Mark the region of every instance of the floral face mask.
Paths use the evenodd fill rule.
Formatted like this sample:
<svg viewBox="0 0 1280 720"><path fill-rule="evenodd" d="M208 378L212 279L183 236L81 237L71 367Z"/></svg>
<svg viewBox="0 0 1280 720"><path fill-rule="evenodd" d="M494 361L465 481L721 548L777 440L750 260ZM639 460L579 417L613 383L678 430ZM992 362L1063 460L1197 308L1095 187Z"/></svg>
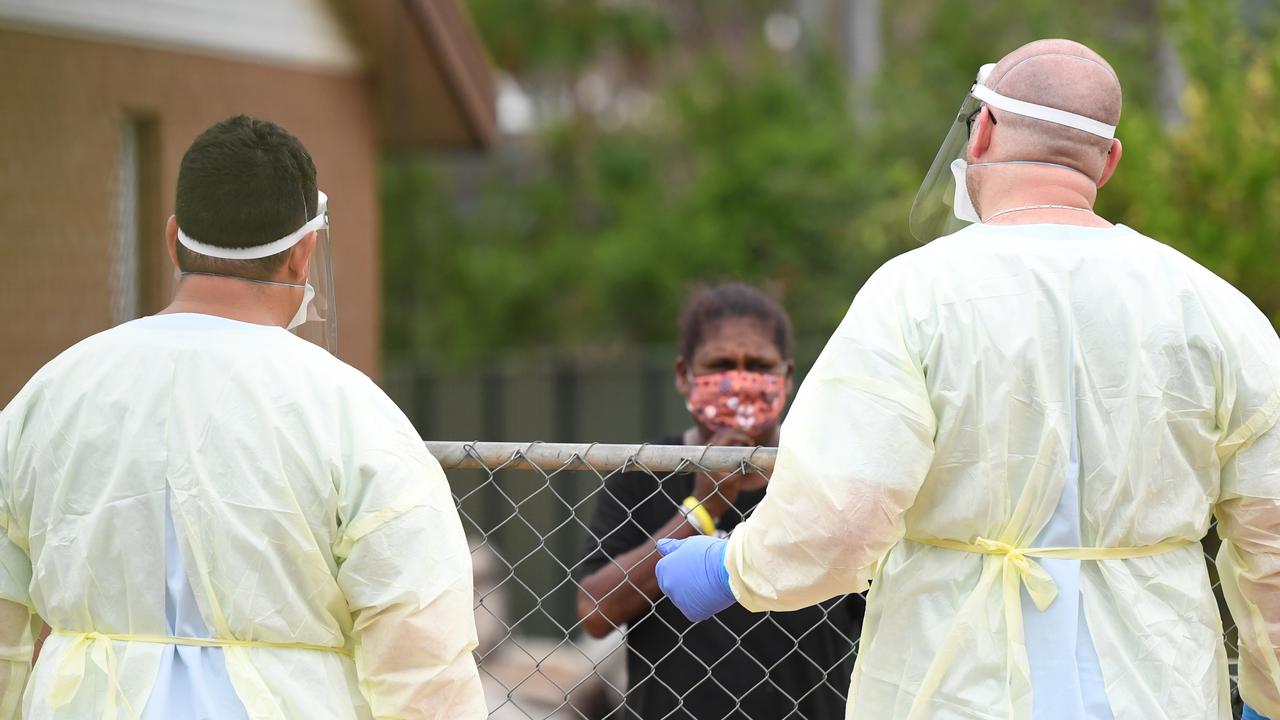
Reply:
<svg viewBox="0 0 1280 720"><path fill-rule="evenodd" d="M785 405L786 399L785 379L782 375L735 370L690 377L691 388L686 406L695 419L713 430L736 428L753 437L777 421Z"/></svg>

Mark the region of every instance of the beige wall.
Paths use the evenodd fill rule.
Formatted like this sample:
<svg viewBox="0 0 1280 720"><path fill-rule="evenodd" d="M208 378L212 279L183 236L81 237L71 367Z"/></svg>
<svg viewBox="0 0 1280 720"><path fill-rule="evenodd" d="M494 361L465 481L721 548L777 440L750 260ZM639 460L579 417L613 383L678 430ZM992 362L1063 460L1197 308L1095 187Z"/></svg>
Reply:
<svg viewBox="0 0 1280 720"><path fill-rule="evenodd" d="M171 270L163 245L162 227L171 210L180 156L198 133L224 116L245 113L278 122L302 139L317 163L320 187L329 195L340 315L340 357L372 375L379 367L380 319L376 177L377 139L371 87L363 77L267 66L0 29L0 247L0 404L7 402L40 366L77 341L112 325L111 270L115 199L115 171L122 124L131 113L155 118L155 197L141 230L148 282L143 297L144 315L161 307L171 292Z"/></svg>

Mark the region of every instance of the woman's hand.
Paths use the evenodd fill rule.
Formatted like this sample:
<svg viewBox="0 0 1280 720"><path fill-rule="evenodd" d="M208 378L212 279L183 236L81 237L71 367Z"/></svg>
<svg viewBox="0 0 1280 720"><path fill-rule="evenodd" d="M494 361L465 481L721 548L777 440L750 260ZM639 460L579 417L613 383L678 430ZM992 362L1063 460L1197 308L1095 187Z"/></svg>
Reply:
<svg viewBox="0 0 1280 720"><path fill-rule="evenodd" d="M695 475L693 494L714 519L718 520L735 503L743 481L750 476L740 472L724 474L699 471ZM758 444L749 436L740 430L733 428L727 428L715 432L708 441L707 445L714 446L754 447Z"/></svg>

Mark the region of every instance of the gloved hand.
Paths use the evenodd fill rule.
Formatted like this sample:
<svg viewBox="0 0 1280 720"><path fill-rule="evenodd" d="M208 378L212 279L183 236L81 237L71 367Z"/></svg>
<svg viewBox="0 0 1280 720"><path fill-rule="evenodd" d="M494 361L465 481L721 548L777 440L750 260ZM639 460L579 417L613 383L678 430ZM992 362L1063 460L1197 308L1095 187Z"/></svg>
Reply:
<svg viewBox="0 0 1280 720"><path fill-rule="evenodd" d="M1269 719L1259 714L1246 704L1243 708L1242 720L1269 720Z"/></svg>
<svg viewBox="0 0 1280 720"><path fill-rule="evenodd" d="M656 574L660 588L676 605L689 620L696 622L707 619L736 602L730 586L725 560L728 540L706 536L697 536L684 539L659 539L656 547L664 557L657 563Z"/></svg>

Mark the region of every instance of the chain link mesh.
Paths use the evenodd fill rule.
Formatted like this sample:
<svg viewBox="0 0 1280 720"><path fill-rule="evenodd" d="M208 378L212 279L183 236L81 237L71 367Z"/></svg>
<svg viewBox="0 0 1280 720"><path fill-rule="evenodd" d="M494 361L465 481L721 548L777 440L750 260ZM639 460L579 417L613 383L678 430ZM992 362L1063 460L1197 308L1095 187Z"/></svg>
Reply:
<svg viewBox="0 0 1280 720"><path fill-rule="evenodd" d="M778 717L804 719L803 702L814 693L829 693L842 704L856 647L856 619L834 605L819 607L819 619L802 632L782 626L772 615L760 618L750 632L771 632L770 644L785 646L768 658L754 659L752 667L722 665L724 658L684 653L682 629L652 601L630 624L654 622L676 635L671 653L692 661L698 674L677 688L655 673L655 662L638 662L644 677L627 679L623 626L602 639L590 637L579 617L579 602L587 602L584 613L598 606L580 584L590 566L583 561L607 539L589 529L593 508L601 499L634 504L637 497L612 497L620 473L642 473L652 480L643 502L670 502L670 517L680 511L679 499L669 500L661 489L663 480L702 471L722 480L771 471L776 452L770 448L580 444L427 442L427 446L446 469L470 544L475 571L476 619L480 642L476 655L492 718L541 720L627 718L620 709L629 693L647 679L649 697L662 696L661 708L650 720L688 716L691 694L717 690L726 703L722 718L738 718L755 697L768 696L792 708ZM1213 531L1204 541L1206 560L1226 629L1224 640L1230 658L1232 698L1238 716L1239 702L1236 691L1236 632L1222 597L1212 558L1219 544ZM808 639L826 632L846 644L817 658ZM791 679L783 688L771 672L787 661ZM809 687L795 687L797 662L813 680ZM622 582L641 593L647 591L628 578ZM645 536L657 528L642 527Z"/></svg>

